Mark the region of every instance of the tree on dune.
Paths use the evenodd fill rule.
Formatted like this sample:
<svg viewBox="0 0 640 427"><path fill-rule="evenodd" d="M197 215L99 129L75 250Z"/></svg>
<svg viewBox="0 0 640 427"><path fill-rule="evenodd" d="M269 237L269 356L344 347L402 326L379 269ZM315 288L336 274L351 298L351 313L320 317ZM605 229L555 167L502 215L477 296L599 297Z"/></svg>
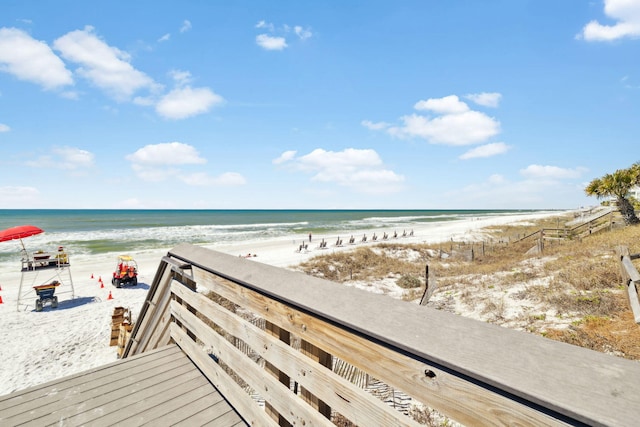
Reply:
<svg viewBox="0 0 640 427"><path fill-rule="evenodd" d="M629 168L616 170L614 173L604 175L603 177L593 179L585 189L585 193L590 196L595 196L599 199L610 197L615 197L619 208L626 225L636 224L640 223L640 219L636 215L633 206L628 198L628 194L632 187L640 184L640 162L637 162Z"/></svg>

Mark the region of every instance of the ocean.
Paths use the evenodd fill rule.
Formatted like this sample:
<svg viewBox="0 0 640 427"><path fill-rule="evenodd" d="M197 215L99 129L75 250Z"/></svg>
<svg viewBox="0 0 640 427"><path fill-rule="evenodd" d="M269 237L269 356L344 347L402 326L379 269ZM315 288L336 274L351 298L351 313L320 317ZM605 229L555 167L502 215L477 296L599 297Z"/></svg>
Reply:
<svg viewBox="0 0 640 427"><path fill-rule="evenodd" d="M43 229L44 233L18 240L0 242L0 266L19 263L22 244L30 251L42 250L53 251L59 246L63 246L72 256L108 253L123 253L162 248L170 248L184 242L212 245L294 236L304 239L310 233L317 236L330 236L345 235L354 230L369 229L378 229L390 232L408 230L419 224L450 221L488 216L522 214L541 212L536 210L0 210L0 230L21 225L33 225Z"/></svg>

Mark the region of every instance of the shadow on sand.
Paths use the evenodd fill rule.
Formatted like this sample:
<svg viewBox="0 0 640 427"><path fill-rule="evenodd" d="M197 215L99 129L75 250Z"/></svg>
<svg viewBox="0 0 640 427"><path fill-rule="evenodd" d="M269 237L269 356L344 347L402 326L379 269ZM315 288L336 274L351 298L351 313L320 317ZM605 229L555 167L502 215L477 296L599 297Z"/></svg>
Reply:
<svg viewBox="0 0 640 427"><path fill-rule="evenodd" d="M138 282L137 285L133 286L134 285L123 285L118 289L140 289L147 290L151 287L147 284L142 282ZM112 285L111 287L115 289L115 286Z"/></svg>
<svg viewBox="0 0 640 427"><path fill-rule="evenodd" d="M100 299L95 297L79 297L69 300L63 300L59 301L58 305L55 309L51 307L50 303L45 304L43 308L42 312L46 312L56 310L63 310L77 307L85 304L92 303L100 301ZM36 312L35 308L31 311Z"/></svg>

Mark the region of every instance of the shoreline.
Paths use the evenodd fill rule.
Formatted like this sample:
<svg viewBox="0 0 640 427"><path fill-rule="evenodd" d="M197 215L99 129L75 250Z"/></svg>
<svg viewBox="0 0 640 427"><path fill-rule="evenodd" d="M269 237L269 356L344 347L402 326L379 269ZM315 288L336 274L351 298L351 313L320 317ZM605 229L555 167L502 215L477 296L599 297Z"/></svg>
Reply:
<svg viewBox="0 0 640 427"><path fill-rule="evenodd" d="M115 307L129 308L135 323L139 314L161 259L171 248L129 252L138 263L139 283L136 287L116 288L110 283L118 252L69 258L72 283L63 283L57 292L60 302L56 310L47 305L41 313L34 310L36 295L31 288L37 281L23 283L20 309L18 310L18 293L21 277L18 259L15 271L2 272L0 276L0 340L3 344L0 352L3 362L0 366L0 395L109 363L117 361L116 347L109 347L111 317ZM236 256L255 255L251 260L291 270L301 263L315 256L386 242L405 244L431 244L453 240L480 241L485 234L482 230L486 227L524 223L547 217L559 217L575 211L564 211L527 214L501 215L452 221L428 223L413 228L413 236L401 237L403 230L398 230L399 237L381 241L382 233L393 235L394 230L381 228L354 230L342 236L343 246L335 247L336 235L313 235L310 244L307 235L296 234L268 240L258 240L229 244L210 244L201 246ZM308 251L296 251L304 239L308 246ZM350 246L347 242L352 234L357 244ZM327 243L326 249L318 247L323 238ZM378 236L377 242L371 241L374 231ZM366 244L360 241L365 233L368 238ZM45 276L33 280L47 280Z"/></svg>

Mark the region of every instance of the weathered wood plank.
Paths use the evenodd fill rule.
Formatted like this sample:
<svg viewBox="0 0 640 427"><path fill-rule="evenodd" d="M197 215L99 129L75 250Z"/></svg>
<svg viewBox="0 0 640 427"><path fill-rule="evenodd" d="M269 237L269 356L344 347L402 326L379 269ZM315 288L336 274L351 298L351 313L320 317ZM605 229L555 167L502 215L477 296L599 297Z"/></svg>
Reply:
<svg viewBox="0 0 640 427"><path fill-rule="evenodd" d="M315 362L327 368L331 371L332 369L332 355L308 342L302 339L300 352ZM331 419L331 407L317 396L313 394L314 393L302 385L301 394L303 399L327 418Z"/></svg>
<svg viewBox="0 0 640 427"><path fill-rule="evenodd" d="M624 246L618 246L616 249L620 262L620 271L622 278L623 285L626 287L626 296L633 314L635 323L640 325L640 303L637 285L640 284L640 275L635 266L631 260L631 256L628 247Z"/></svg>
<svg viewBox="0 0 640 427"><path fill-rule="evenodd" d="M284 343L288 346L290 343L290 333L284 329L280 328L276 325L266 321L265 327L265 331ZM278 381L290 389L290 377L284 372L280 370L266 359L264 368L266 372L278 379ZM265 411L282 427L291 427L291 425L283 415L279 414L275 408L267 401L265 401Z"/></svg>
<svg viewBox="0 0 640 427"><path fill-rule="evenodd" d="M153 322L156 317L163 315L158 311L164 306L161 302L163 296L161 292L168 292L167 287L167 283L171 280L172 272L170 267L167 263L169 257L164 257L160 264L152 285L149 290L147 298L139 315L131 335L130 341L125 349L123 356L125 358L145 351L149 340L153 335Z"/></svg>
<svg viewBox="0 0 640 427"><path fill-rule="evenodd" d="M188 427L195 426L201 426L211 422L217 427L223 425L230 426L241 420L240 416L234 411L224 401L214 405L207 404L206 406L198 404L200 402L193 402L190 409L199 405L202 408L199 412L189 411L193 414L185 418L184 415L179 412L172 414L172 418L163 419L163 421L170 421L171 426L184 426Z"/></svg>
<svg viewBox="0 0 640 427"><path fill-rule="evenodd" d="M7 422L13 424L20 424L26 426L40 426L52 423L57 423L78 413L99 408L110 402L122 398L123 383L105 383L86 391L77 388L66 400L57 401L40 407L37 412L42 415L36 418L30 413L24 413L17 416L8 418ZM193 368L182 360L169 363L165 366L140 374L132 374L130 383L126 381L128 394L131 398L141 398L137 393L145 389L183 375Z"/></svg>
<svg viewBox="0 0 640 427"><path fill-rule="evenodd" d="M640 282L640 274L635 267L631 260L629 256L624 256L621 261L625 269L630 280L637 283Z"/></svg>
<svg viewBox="0 0 640 427"><path fill-rule="evenodd" d="M126 419L127 426L130 423L134 425L172 425L185 417L189 416L217 403L224 402L221 397L209 383L201 387L189 390L175 398L161 405L149 408L144 411ZM229 405L224 405L228 409Z"/></svg>
<svg viewBox="0 0 640 427"><path fill-rule="evenodd" d="M332 424L299 398L295 398L290 389L282 384L275 378L265 374L264 370L248 358L231 344L215 332L202 321L176 303L172 307L172 314L201 340L215 349L215 356L221 360L255 390L259 393L282 415L292 424L313 426L318 425L332 426Z"/></svg>
<svg viewBox="0 0 640 427"><path fill-rule="evenodd" d="M215 316L216 324L248 344L265 360L273 364L275 368L287 374L300 384L346 417L360 425L416 425L413 421L333 372L324 365L317 362L262 331L255 326L220 306L213 307L205 296L174 287L174 292L197 309L199 313L207 317ZM177 318L183 316L178 305L173 303L172 309ZM291 394L289 399L299 399Z"/></svg>
<svg viewBox="0 0 640 427"><path fill-rule="evenodd" d="M246 425L244 424L238 424L235 420L238 416L232 412L227 412L215 418L205 418L204 422L200 425L205 426L218 427L223 426L227 426L232 427L238 425ZM194 425L194 424L185 423L185 427L190 427Z"/></svg>
<svg viewBox="0 0 640 427"><path fill-rule="evenodd" d="M240 289L230 281L211 276L207 273L196 268L194 272L200 285L259 315L307 340L388 384L401 390L433 408L437 409L460 422L470 425L513 425L519 422L541 425L558 425L559 421L501 395L494 393L467 380L442 369L442 367L404 356L393 349L378 345L366 338L302 312L296 311L287 306L254 291L244 288ZM501 419L497 420L495 414L500 414Z"/></svg>
<svg viewBox="0 0 640 427"><path fill-rule="evenodd" d="M16 414L38 409L44 404L61 400L78 389L86 391L98 384L109 381L119 381L130 377L135 372L148 370L156 367L165 365L180 353L180 349L176 346L167 346L167 347L131 359L125 364L115 362L96 369L58 379L4 396L0 404L0 421Z"/></svg>
<svg viewBox="0 0 640 427"><path fill-rule="evenodd" d="M348 418L356 421L362 425L370 425L380 423L387 425L415 425L412 421L402 414L397 412L369 394L298 351L265 333L253 325L221 307L212 307L204 301L197 301L205 297L198 294L184 295L185 299L190 299L199 312L205 316L215 314L219 325L233 335L237 336L256 350L261 357L289 376L293 377L300 385L308 389ZM290 400L299 399L289 392L288 396ZM240 375L245 381L250 382L244 376ZM176 317L182 317L181 313L177 313ZM221 359L226 362L226 358ZM326 416L326 412L321 413Z"/></svg>
<svg viewBox="0 0 640 427"><path fill-rule="evenodd" d="M134 402L130 402L125 398L125 402L119 402L121 409L106 413L92 424L97 424L106 426L115 425L120 423L129 425L133 425L132 420L150 408L155 408L162 405L166 402L178 398L186 392L187 388L183 386L187 385L191 388L203 388L208 389L210 393L216 393L215 389L200 373L195 370L199 375L193 379L190 374L174 380L169 388L161 393L156 394ZM183 412L192 413L193 408L188 408ZM217 393L217 399L222 400L222 397Z"/></svg>
<svg viewBox="0 0 640 427"><path fill-rule="evenodd" d="M174 377L169 380L152 385L136 392L129 384L122 384L119 395L114 397L108 403L102 403L95 399L83 402L87 409L79 413L60 419L68 427L89 425L96 426L103 426L114 425L109 422L109 417L104 415L115 415L121 420L125 420L128 425L135 425L149 418L156 417L157 413L163 411L177 401L191 395L195 387L199 385L208 393L214 393L215 389L208 383L196 369L190 369L178 377ZM175 394L173 399L165 398L170 392ZM162 402L160 406L157 401Z"/></svg>
<svg viewBox="0 0 640 427"><path fill-rule="evenodd" d="M266 426L277 427L277 424L260 408L255 403L251 398L236 382L232 380L214 360L203 352L201 347L194 343L181 328L172 323L171 327L172 333L172 337L175 341L206 376L213 385L221 392L234 408L239 412L249 425L256 426Z"/></svg>
<svg viewBox="0 0 640 427"><path fill-rule="evenodd" d="M169 343L159 343L157 340L161 333L163 324L167 324L161 321L166 315L169 302L171 298L171 294L169 290L169 286L165 284L164 286L160 286L156 295L158 299L154 299L154 307L150 314L148 313L146 317L148 324L143 328L144 334L140 340L136 349L136 352L144 352Z"/></svg>

